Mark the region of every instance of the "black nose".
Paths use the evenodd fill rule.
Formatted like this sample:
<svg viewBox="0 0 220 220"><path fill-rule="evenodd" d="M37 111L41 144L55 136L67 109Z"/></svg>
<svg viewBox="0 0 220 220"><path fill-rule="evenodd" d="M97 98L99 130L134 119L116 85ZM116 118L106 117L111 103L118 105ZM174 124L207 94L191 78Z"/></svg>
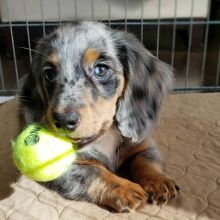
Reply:
<svg viewBox="0 0 220 220"><path fill-rule="evenodd" d="M75 129L79 124L80 120L80 117L78 113L76 112L61 113L53 112L53 116L52 114L54 121L55 125L58 129L63 128L64 128L71 131Z"/></svg>

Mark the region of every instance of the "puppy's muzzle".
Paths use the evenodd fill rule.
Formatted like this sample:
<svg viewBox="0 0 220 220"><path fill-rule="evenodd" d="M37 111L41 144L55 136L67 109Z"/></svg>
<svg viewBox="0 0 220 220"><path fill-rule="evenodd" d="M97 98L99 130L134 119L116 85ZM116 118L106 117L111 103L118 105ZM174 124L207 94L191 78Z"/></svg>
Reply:
<svg viewBox="0 0 220 220"><path fill-rule="evenodd" d="M57 129L65 129L69 131L73 131L79 124L80 120L80 117L78 112L73 112L63 113L53 112L52 115L54 122L55 125Z"/></svg>

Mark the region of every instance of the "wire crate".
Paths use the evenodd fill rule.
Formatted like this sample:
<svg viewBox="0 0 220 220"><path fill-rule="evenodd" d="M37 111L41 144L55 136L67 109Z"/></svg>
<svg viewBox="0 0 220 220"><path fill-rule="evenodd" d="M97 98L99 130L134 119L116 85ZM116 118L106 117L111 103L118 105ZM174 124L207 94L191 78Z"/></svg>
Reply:
<svg viewBox="0 0 220 220"><path fill-rule="evenodd" d="M32 62L33 52L34 47L39 39L59 26L72 21L85 19L100 21L113 28L134 33L151 52L160 59L168 63L174 67L175 71L175 77L174 92L215 92L220 90L220 0L187 0L183 1L179 0L140 0L136 1L128 0L42 0L0 0L1 19L0 26L0 95L15 94L18 90L20 78L29 71L29 67Z"/></svg>

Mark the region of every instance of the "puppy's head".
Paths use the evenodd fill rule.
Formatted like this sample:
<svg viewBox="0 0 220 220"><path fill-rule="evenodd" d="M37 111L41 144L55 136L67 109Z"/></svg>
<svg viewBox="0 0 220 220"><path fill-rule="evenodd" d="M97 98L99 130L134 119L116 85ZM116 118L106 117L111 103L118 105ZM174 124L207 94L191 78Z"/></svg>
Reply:
<svg viewBox="0 0 220 220"><path fill-rule="evenodd" d="M31 72L27 77L23 86L21 94L25 98L21 99L26 115L27 121L46 121L51 128L57 132L64 134L74 139L83 139L93 137L108 129L115 122L123 135L130 138L134 141L138 141L142 140L157 119L161 102L171 83L171 70L167 65L159 61L154 57L131 35L120 32L116 32L99 23L89 22L82 22L75 25L67 25L57 30L40 41L36 49L38 51L34 58Z"/></svg>

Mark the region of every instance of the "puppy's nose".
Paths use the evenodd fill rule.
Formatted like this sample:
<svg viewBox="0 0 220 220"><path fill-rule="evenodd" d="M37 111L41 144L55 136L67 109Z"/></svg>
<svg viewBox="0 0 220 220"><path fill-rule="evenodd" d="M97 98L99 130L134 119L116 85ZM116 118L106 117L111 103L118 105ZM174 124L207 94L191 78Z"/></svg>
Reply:
<svg viewBox="0 0 220 220"><path fill-rule="evenodd" d="M70 131L74 130L79 124L80 120L80 117L78 113L76 112L61 113L53 112L52 116L53 116L55 126L59 129L62 128L64 128Z"/></svg>

